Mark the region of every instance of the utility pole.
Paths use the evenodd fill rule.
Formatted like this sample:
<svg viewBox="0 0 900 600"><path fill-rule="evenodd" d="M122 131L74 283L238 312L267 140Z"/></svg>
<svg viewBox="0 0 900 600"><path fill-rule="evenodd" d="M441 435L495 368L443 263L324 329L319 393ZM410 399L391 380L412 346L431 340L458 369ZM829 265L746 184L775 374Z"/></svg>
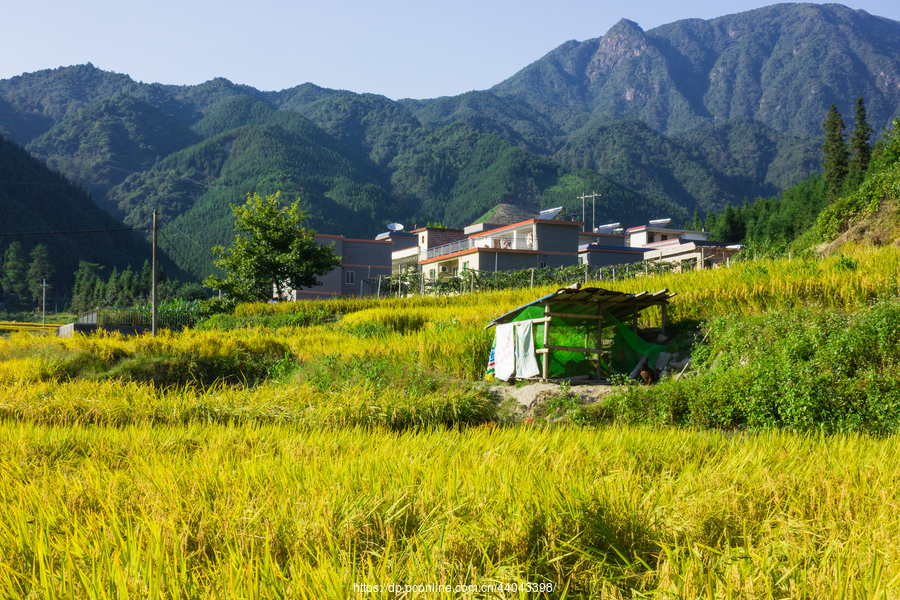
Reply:
<svg viewBox="0 0 900 600"><path fill-rule="evenodd" d="M158 301L157 278L157 257L158 211L154 209L152 223L152 296L151 294L152 313L151 328L153 337L157 335L158 316L157 299Z"/></svg>
<svg viewBox="0 0 900 600"><path fill-rule="evenodd" d="M583 192L581 197L583 206L583 223L586 223L585 206L585 202L586 198L591 198L593 203L592 212L592 226L591 230L592 232L595 225L596 199L596 197L603 195L595 193L592 189L592 195L587 195ZM583 229L584 231L584 224Z"/></svg>

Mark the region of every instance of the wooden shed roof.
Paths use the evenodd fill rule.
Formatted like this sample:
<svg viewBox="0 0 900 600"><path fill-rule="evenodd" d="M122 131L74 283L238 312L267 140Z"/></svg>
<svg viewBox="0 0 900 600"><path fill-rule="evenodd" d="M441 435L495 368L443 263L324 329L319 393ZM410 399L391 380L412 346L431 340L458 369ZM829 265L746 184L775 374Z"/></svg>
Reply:
<svg viewBox="0 0 900 600"><path fill-rule="evenodd" d="M485 328L511 322L523 311L531 306L549 304L549 312L573 314L597 315L602 305L604 311L620 320L634 314L635 309L639 311L650 306L664 305L676 294L664 289L651 293L646 291L632 294L598 288L562 288L546 296L519 307L491 321Z"/></svg>

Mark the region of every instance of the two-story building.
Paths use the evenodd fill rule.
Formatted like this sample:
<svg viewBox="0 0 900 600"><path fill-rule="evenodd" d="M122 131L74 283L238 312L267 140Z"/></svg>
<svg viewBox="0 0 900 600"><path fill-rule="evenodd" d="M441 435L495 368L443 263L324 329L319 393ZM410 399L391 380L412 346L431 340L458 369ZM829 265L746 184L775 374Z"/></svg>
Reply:
<svg viewBox="0 0 900 600"><path fill-rule="evenodd" d="M611 266L636 262L644 260L645 249L638 247L632 248L627 243L629 238L620 227L618 222L607 226L599 227L593 232L578 232L579 263L597 267Z"/></svg>
<svg viewBox="0 0 900 600"><path fill-rule="evenodd" d="M536 218L509 225L474 224L464 229L460 238L438 245L427 245L428 238L420 239L418 265L420 270L432 279L445 275L453 276L465 269L490 272L536 268L570 266L578 263L578 232L583 222Z"/></svg>
<svg viewBox="0 0 900 600"><path fill-rule="evenodd" d="M334 254L342 257L341 265L325 275L320 277L321 285L311 288L294 290L288 300L328 298L342 296L361 296L363 280L381 275L391 276L391 254L394 243L389 240L371 240L347 238L340 235L316 234L314 238L317 243L324 245L333 245Z"/></svg>
<svg viewBox="0 0 900 600"><path fill-rule="evenodd" d="M708 232L702 231L672 229L668 228L671 219L660 219L641 226L631 228L626 231L629 247L644 249L644 259L681 263L684 267L697 269L713 267L726 262L744 246L708 241Z"/></svg>

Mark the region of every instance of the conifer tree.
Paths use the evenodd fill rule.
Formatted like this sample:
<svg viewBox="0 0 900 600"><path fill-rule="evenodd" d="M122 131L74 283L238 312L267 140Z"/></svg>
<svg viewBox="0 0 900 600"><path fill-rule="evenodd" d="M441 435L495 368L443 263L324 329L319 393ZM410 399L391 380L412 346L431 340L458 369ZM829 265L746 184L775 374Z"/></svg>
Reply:
<svg viewBox="0 0 900 600"><path fill-rule="evenodd" d="M849 171L849 154L843 134L845 127L843 120L833 103L823 126L825 139L823 147L824 157L824 175L828 184L829 196L833 199L838 197L842 190Z"/></svg>
<svg viewBox="0 0 900 600"><path fill-rule="evenodd" d="M26 304L28 296L28 289L25 264L22 248L20 243L16 241L11 243L5 254L4 259L2 278L2 286L6 302L14 307L20 308Z"/></svg>
<svg viewBox="0 0 900 600"><path fill-rule="evenodd" d="M695 231L700 231L702 227L702 222L700 218L699 212L699 208L695 207L692 223L691 224L691 228Z"/></svg>
<svg viewBox="0 0 900 600"><path fill-rule="evenodd" d="M134 274L129 264L120 274L117 286L120 294L120 298L119 303L124 306L129 306L134 303L135 295L135 287Z"/></svg>
<svg viewBox="0 0 900 600"><path fill-rule="evenodd" d="M102 269L99 264L83 261L79 261L79 268L75 276L75 283L73 291L72 308L74 312L83 312L96 307L94 294L98 283L101 283L98 272Z"/></svg>
<svg viewBox="0 0 900 600"><path fill-rule="evenodd" d="M105 295L103 303L107 306L112 307L117 307L120 299L119 280L119 274L117 268L114 268L105 287Z"/></svg>
<svg viewBox="0 0 900 600"><path fill-rule="evenodd" d="M147 298L151 295L152 281L152 266L150 260L145 260L142 269L137 286L137 294L143 298Z"/></svg>
<svg viewBox="0 0 900 600"><path fill-rule="evenodd" d="M854 128L850 136L849 182L856 189L862 182L868 169L871 156L870 138L873 131L867 122L867 115L863 99L861 96L857 101L856 106Z"/></svg>
<svg viewBox="0 0 900 600"><path fill-rule="evenodd" d="M27 281L32 300L37 303L39 308L43 308L42 303L44 297L43 284L45 280L50 278L54 271L50 261L49 249L44 244L37 244L30 254L31 261L27 273ZM48 291L51 286L47 285Z"/></svg>

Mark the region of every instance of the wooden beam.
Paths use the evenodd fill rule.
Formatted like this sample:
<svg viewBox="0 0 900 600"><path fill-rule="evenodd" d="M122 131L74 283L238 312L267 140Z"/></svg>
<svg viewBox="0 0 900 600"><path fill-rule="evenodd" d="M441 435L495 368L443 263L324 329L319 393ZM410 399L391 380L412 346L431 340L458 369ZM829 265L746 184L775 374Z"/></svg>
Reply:
<svg viewBox="0 0 900 600"><path fill-rule="evenodd" d="M550 306L548 301L544 305L544 312L546 321L544 325L543 340L543 346L542 373L544 382L548 379L549 365L549 354L548 350L549 340L549 330L551 325L552 319L550 316Z"/></svg>
<svg viewBox="0 0 900 600"><path fill-rule="evenodd" d="M569 313L556 313L552 312L547 314L552 317L568 318L579 319L591 320L595 320L599 319L598 315L587 314Z"/></svg>
<svg viewBox="0 0 900 600"><path fill-rule="evenodd" d="M546 357L551 350L559 350L564 351L577 352L585 354L598 354L598 349L593 349L573 347L563 346L549 346L535 351L536 354L542 354Z"/></svg>
<svg viewBox="0 0 900 600"><path fill-rule="evenodd" d="M596 380L601 380L602 346L602 327L603 309L602 305L598 307L597 336L597 345L596 349L597 359Z"/></svg>

